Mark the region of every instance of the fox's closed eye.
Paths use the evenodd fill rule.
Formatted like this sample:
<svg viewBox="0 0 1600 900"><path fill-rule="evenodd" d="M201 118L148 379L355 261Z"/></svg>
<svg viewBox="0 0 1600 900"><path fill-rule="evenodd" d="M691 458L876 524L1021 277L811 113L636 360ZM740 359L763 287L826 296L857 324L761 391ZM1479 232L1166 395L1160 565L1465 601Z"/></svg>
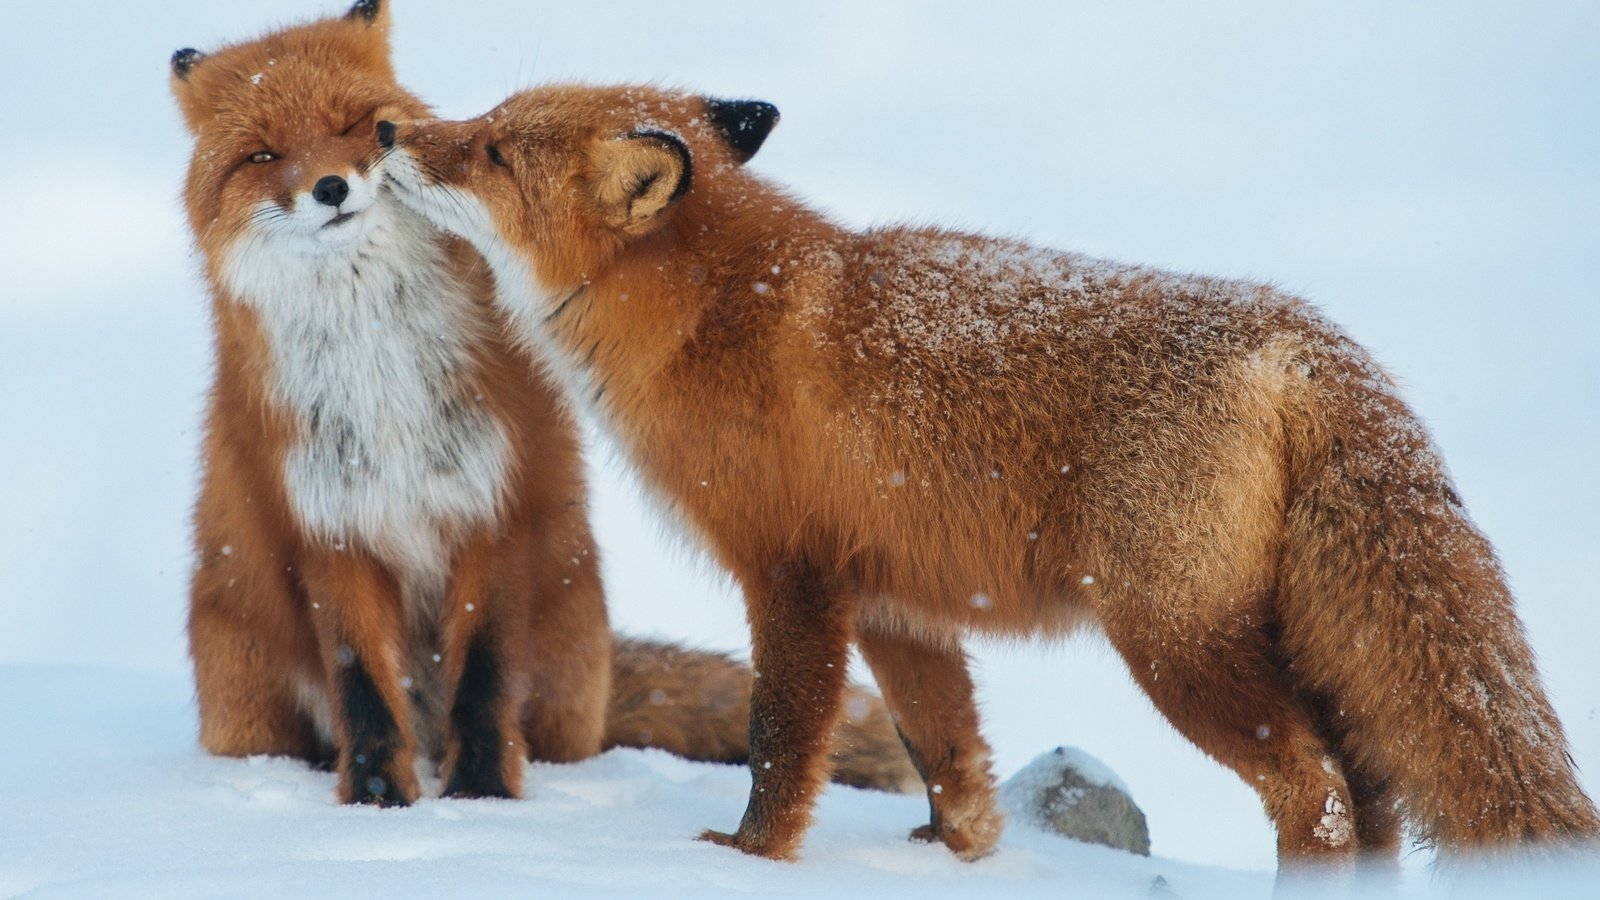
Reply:
<svg viewBox="0 0 1600 900"><path fill-rule="evenodd" d="M258 151L248 156L248 162L256 164L267 163L277 160L279 155L271 151Z"/></svg>
<svg viewBox="0 0 1600 900"><path fill-rule="evenodd" d="M500 167L508 167L508 164L494 143L486 146L486 153L491 163Z"/></svg>
<svg viewBox="0 0 1600 900"><path fill-rule="evenodd" d="M341 136L348 136L364 123L374 118L374 111L370 111L353 121L340 132Z"/></svg>

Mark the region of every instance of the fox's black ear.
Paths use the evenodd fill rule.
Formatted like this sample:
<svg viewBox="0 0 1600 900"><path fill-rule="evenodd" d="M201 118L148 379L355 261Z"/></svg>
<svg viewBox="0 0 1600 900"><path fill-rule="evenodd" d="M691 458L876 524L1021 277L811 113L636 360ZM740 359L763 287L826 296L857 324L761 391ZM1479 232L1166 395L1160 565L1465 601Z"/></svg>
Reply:
<svg viewBox="0 0 1600 900"><path fill-rule="evenodd" d="M383 10L381 0L357 0L347 14L346 19L359 19L369 23L375 22Z"/></svg>
<svg viewBox="0 0 1600 900"><path fill-rule="evenodd" d="M779 112L773 104L754 100L728 100L708 98L707 104L710 121L716 126L741 163L747 161L755 155L779 120Z"/></svg>
<svg viewBox="0 0 1600 900"><path fill-rule="evenodd" d="M598 144L591 157L596 172L593 186L597 203L609 224L632 234L642 234L651 230L662 213L689 190L692 182L692 156L685 142L676 135L654 130L636 132Z"/></svg>
<svg viewBox="0 0 1600 900"><path fill-rule="evenodd" d="M175 52L171 58L171 67L173 75L180 79L186 79L193 66L203 58L204 54L193 48L183 48Z"/></svg>

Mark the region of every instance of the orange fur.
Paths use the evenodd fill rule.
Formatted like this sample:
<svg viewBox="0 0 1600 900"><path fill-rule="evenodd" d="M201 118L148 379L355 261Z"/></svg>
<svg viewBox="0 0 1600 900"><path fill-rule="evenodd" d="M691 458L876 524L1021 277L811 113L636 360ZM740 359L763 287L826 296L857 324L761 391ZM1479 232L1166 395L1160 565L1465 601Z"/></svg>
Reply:
<svg viewBox="0 0 1600 900"><path fill-rule="evenodd" d="M1103 628L1144 690L1178 730L1260 792L1285 864L1349 866L1360 852L1393 858L1401 817L1448 853L1593 838L1597 815L1578 784L1492 550L1468 519L1424 431L1371 358L1304 302L1263 285L1165 273L956 232L891 228L855 233L838 227L740 167L772 126L775 110L642 87L555 86L518 94L478 120L400 124L386 175L408 205L475 243L496 273L499 301L573 398L609 428L651 485L704 540L744 588L759 676L751 707L752 796L737 832L706 837L765 857L792 858L807 826L850 641L858 641L929 784L930 836L968 859L988 852L999 833L991 776L959 641L963 632L1057 636L1089 621Z"/></svg>
<svg viewBox="0 0 1600 900"><path fill-rule="evenodd" d="M189 625L204 747L218 755L285 754L336 765L341 799L403 805L418 795L412 760L419 751L439 761L446 794L517 795L524 759L575 761L615 744L656 746L694 758L744 761L720 728L698 724L728 719L696 691L699 684L747 685L730 699L744 718L750 670L722 657L648 642L613 642L607 623L574 420L506 339L481 258L376 192L373 132L379 117L426 116L428 108L397 84L389 61L387 10L365 0L344 16L288 28L205 55L183 50L174 57L173 91L196 142L185 198L212 295L217 360L207 415ZM507 448L486 502L455 502L484 458L494 459L497 434ZM910 764L846 765L839 777L900 790ZM364 335L406 328L407 316L448 330L377 346L375 360L362 361ZM314 193L329 175L346 180L351 206L329 206ZM432 360L434 339L458 349L410 383L410 359ZM879 749L899 746L881 711L876 728L860 740ZM613 716L657 737L618 740ZM679 702L640 708L634 698L659 689ZM324 230L370 229L322 247ZM366 286L393 269L401 275L388 292ZM408 507L383 488L397 485L416 494ZM377 304L372 321L348 322L365 304ZM295 217L319 216L302 240ZM381 413L361 422L362 402L378 403ZM318 365L350 379L322 378ZM407 245L408 227L427 232ZM305 271L324 279L305 288Z"/></svg>

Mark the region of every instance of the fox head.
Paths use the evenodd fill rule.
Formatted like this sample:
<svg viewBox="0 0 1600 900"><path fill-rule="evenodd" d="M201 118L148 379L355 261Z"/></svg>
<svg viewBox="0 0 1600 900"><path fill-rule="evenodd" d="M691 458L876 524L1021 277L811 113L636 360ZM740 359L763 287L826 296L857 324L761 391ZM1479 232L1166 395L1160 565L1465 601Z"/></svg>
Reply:
<svg viewBox="0 0 1600 900"><path fill-rule="evenodd" d="M760 101L728 101L640 86L599 87L556 85L518 93L488 113L473 120L378 124L378 140L393 153L385 171L400 197L432 222L474 243L500 274L508 268L527 275L536 292L548 298L570 290L601 270L626 247L668 230L679 208L703 192L734 187L726 175L753 157L779 119L776 107Z"/></svg>
<svg viewBox="0 0 1600 900"><path fill-rule="evenodd" d="M276 252L296 249L321 254L357 243L385 213L375 166L380 157L374 138L377 121L428 114L424 104L397 85L390 60L387 10L380 0L360 0L346 14L292 27L208 53L182 48L171 59L171 87L196 145L187 177L186 197L191 224L202 248L214 262L241 238L270 243Z"/></svg>

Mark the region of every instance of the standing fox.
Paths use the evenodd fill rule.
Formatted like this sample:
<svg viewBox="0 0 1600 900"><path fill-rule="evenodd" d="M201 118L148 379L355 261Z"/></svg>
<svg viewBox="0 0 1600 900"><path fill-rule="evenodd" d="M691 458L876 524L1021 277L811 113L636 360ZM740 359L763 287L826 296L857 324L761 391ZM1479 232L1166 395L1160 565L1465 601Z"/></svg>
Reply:
<svg viewBox="0 0 1600 900"><path fill-rule="evenodd" d="M987 747L981 735L960 634L1061 635L1089 621L1102 627L1150 698L1179 731L1254 787L1277 828L1280 863L1349 865L1359 852L1394 857L1402 819L1446 852L1592 839L1600 824L1578 782L1492 549L1470 522L1425 431L1372 359L1304 302L1259 284L1177 275L961 233L896 228L849 233L742 169L778 119L770 104L711 100L648 88L558 86L521 93L475 121L377 125L386 176L406 204L476 245L494 270L500 303L572 397L608 427L650 484L707 542L744 588L758 674L751 712L752 795L737 832L703 836L762 857L794 857L819 786L852 640L863 651L927 786L932 822L912 833L973 859L992 850L1000 829Z"/></svg>
<svg viewBox="0 0 1600 900"><path fill-rule="evenodd" d="M218 755L285 754L336 765L341 801L407 805L419 796L413 759L419 750L440 763L445 795L516 797L525 759L575 761L615 745L656 746L697 759L744 762L751 673L724 657L613 637L608 629L575 426L556 395L509 346L481 261L467 245L436 230L378 187L374 127L381 118L426 116L428 108L396 83L389 60L387 12L372 0L361 0L345 16L293 27L207 55L184 49L172 57L172 87L196 144L185 192L188 212L213 295L217 364L207 417L189 626L204 747ZM861 696L859 721L842 730L840 781L898 791L916 778L878 701Z"/></svg>

